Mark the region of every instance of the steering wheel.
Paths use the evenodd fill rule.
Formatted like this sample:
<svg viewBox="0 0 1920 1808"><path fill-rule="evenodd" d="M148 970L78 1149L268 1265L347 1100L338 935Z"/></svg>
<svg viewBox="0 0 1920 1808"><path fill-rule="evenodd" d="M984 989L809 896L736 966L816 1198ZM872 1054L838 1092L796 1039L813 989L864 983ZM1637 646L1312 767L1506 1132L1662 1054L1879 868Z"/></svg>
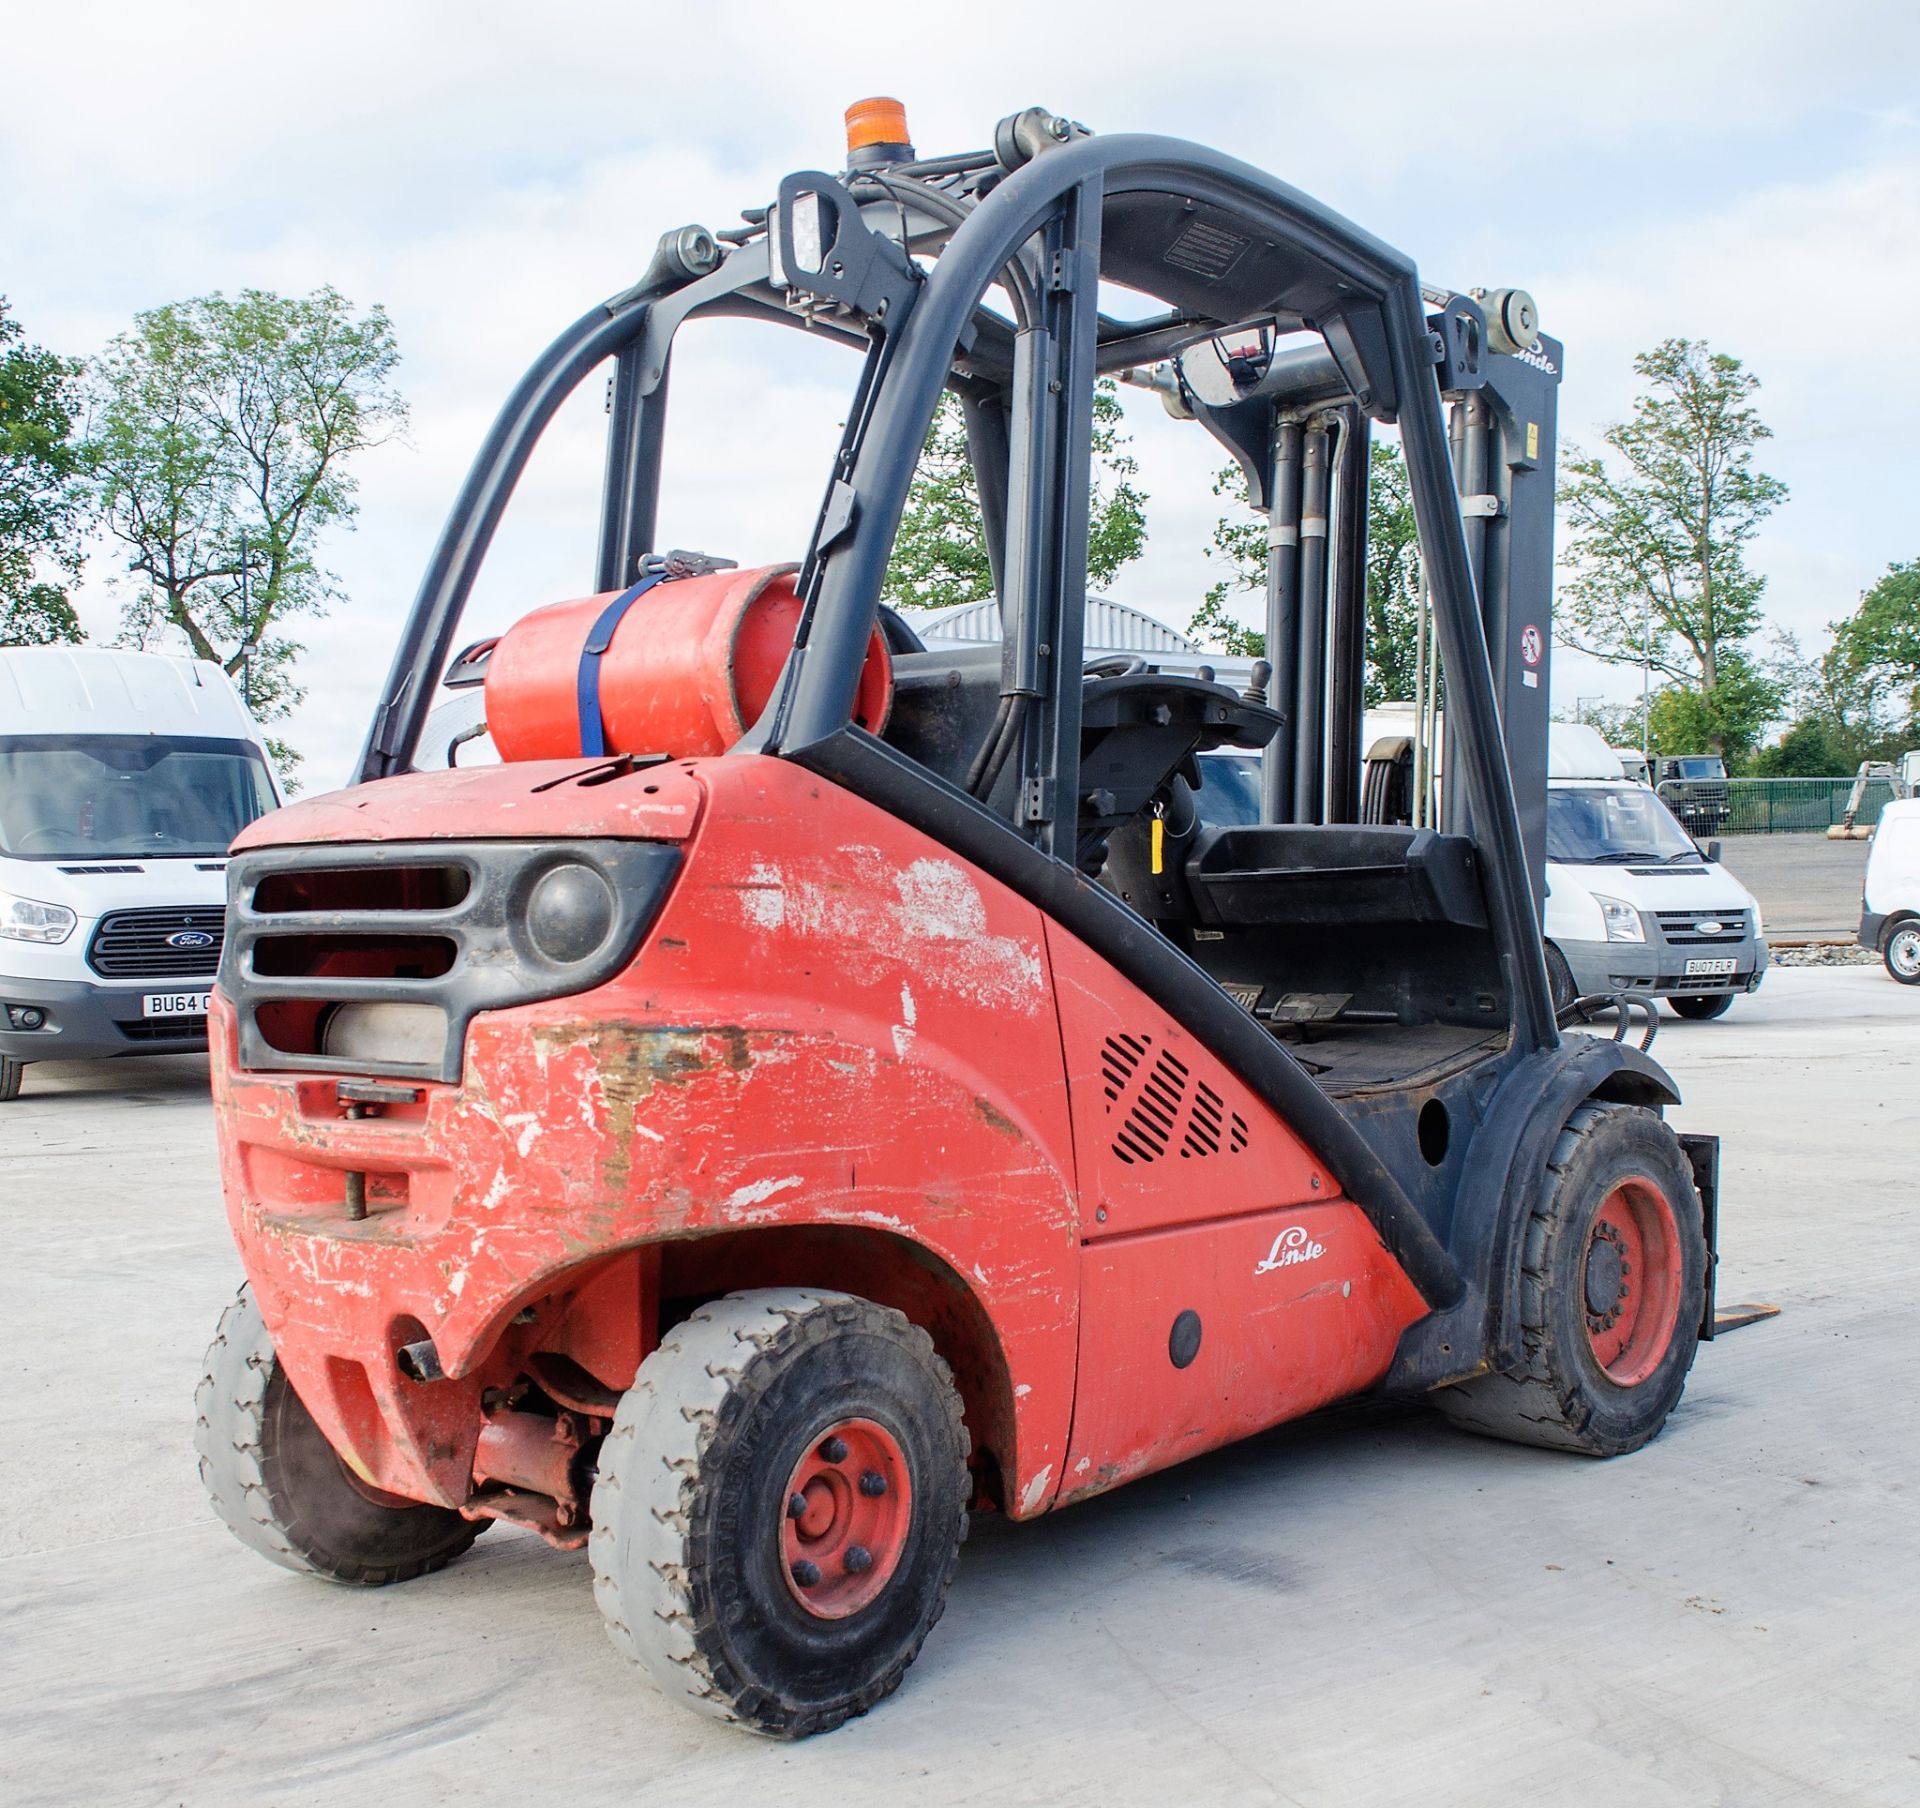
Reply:
<svg viewBox="0 0 1920 1808"><path fill-rule="evenodd" d="M38 840L54 838L64 838L72 834L71 830L52 825L42 824L26 831L18 840L17 851L25 852L30 845Z"/></svg>

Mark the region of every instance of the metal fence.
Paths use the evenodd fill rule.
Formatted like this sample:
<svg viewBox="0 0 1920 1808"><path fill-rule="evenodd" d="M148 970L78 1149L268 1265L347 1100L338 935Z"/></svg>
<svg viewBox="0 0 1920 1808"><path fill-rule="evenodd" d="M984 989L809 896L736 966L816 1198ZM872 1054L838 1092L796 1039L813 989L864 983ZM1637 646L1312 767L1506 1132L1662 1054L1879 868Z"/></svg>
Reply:
<svg viewBox="0 0 1920 1808"><path fill-rule="evenodd" d="M1819 833L1842 822L1855 781L1851 778L1743 778L1664 782L1656 788L1687 830L1695 836L1782 833ZM1865 829L1877 823L1882 807L1896 795L1893 786L1885 779L1870 780L1855 823Z"/></svg>

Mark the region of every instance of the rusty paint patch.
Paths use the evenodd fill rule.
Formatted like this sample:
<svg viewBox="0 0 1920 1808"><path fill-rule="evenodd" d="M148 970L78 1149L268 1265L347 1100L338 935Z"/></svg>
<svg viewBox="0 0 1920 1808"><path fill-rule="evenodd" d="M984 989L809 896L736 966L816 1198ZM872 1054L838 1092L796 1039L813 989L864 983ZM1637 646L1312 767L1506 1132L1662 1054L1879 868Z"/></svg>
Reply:
<svg viewBox="0 0 1920 1808"><path fill-rule="evenodd" d="M682 1085L714 1071L745 1072L753 1063L746 1030L739 1026L634 1028L630 1025L582 1020L535 1025L532 1038L542 1059L578 1050L586 1053L607 1110L606 1143L602 1159L603 1186L609 1200L624 1199L632 1170L632 1144L636 1134L647 1134L639 1122L639 1107L658 1085Z"/></svg>
<svg viewBox="0 0 1920 1808"><path fill-rule="evenodd" d="M975 1097L974 1110L991 1129L1014 1140L1021 1140L1021 1134L1017 1126L988 1100L983 1097Z"/></svg>

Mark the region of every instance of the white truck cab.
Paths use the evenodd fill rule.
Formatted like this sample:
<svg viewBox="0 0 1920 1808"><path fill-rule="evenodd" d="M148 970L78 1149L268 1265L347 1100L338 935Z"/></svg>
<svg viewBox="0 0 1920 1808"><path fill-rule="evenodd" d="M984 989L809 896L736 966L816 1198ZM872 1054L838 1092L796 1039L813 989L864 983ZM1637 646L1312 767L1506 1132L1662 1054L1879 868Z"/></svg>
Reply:
<svg viewBox="0 0 1920 1808"><path fill-rule="evenodd" d="M1704 852L1651 788L1624 776L1619 755L1589 726L1554 723L1549 736L1544 934L1557 1003L1578 995L1634 990L1663 996L1681 1017L1719 1017L1737 997L1760 986L1769 960L1759 904L1718 861L1714 843Z"/></svg>
<svg viewBox="0 0 1920 1808"><path fill-rule="evenodd" d="M227 847L241 828L282 801L261 733L218 664L122 650L34 647L0 649L0 1101L18 1096L24 1066L40 1061L196 1051L206 1047L208 996L221 955Z"/></svg>
<svg viewBox="0 0 1920 1808"><path fill-rule="evenodd" d="M1864 882L1860 944L1881 954L1890 976L1906 985L1920 984L1920 797L1890 802L1882 810L1869 847Z"/></svg>

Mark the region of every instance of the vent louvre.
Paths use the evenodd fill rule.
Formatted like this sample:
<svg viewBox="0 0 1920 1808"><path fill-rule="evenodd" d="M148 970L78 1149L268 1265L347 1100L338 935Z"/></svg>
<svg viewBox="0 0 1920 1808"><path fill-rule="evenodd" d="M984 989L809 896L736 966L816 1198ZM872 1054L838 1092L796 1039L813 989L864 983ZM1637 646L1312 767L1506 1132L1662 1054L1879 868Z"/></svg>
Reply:
<svg viewBox="0 0 1920 1808"><path fill-rule="evenodd" d="M1119 1098L1131 1079L1152 1038L1119 1035L1108 1037L1103 1045L1102 1062L1106 1096L1110 1104Z"/></svg>
<svg viewBox="0 0 1920 1808"><path fill-rule="evenodd" d="M1204 1081L1196 1080L1189 1065L1167 1048L1152 1051L1152 1036L1117 1034L1106 1037L1101 1049L1101 1071L1109 1116L1123 1110L1110 1148L1117 1159L1127 1165L1142 1165L1160 1159L1176 1148L1183 1160L1239 1152L1248 1146L1249 1132L1244 1117L1228 1110L1220 1093Z"/></svg>

